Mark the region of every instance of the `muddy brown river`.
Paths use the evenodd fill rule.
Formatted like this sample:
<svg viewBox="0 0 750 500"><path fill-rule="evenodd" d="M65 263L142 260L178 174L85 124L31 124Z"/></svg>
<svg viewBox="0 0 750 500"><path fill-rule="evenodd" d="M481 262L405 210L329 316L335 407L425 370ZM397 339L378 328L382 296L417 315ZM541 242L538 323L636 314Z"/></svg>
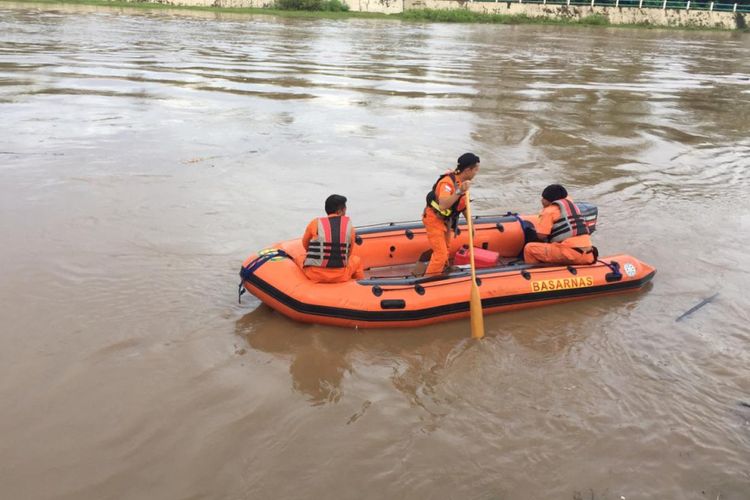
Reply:
<svg viewBox="0 0 750 500"><path fill-rule="evenodd" d="M750 500L750 34L580 27L422 24L385 20L327 20L0 3L0 497L10 499L667 499ZM465 150L479 154L483 166L474 186L474 214L538 211L540 191L550 182L564 183L574 197L600 206L595 243L604 254L627 252L658 268L654 282L645 291L486 317L486 339L471 341L468 319L427 328L361 331L294 323L247 296L237 304L238 271L243 258L277 240L299 237L333 191L349 197L349 214L357 225L419 219L428 187ZM717 292L715 299L677 323L679 315Z"/></svg>

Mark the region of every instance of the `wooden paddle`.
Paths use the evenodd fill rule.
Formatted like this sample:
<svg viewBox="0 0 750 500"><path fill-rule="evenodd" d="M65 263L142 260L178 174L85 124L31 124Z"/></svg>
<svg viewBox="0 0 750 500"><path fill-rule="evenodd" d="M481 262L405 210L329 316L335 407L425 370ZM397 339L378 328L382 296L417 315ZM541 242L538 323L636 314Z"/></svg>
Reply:
<svg viewBox="0 0 750 500"><path fill-rule="evenodd" d="M484 335L483 313L479 288L476 279L476 274L474 254L473 227L470 204L469 194L468 190L465 194L466 208L466 217L468 225L469 237L469 252L470 258L471 280L470 310L471 324L471 330L472 338L481 339Z"/></svg>

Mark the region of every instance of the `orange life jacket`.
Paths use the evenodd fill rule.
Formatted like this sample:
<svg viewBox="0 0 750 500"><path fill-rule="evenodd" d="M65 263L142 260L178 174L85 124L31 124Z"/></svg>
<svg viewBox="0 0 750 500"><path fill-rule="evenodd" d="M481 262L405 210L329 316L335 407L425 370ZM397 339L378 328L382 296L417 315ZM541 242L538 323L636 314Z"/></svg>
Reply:
<svg viewBox="0 0 750 500"><path fill-rule="evenodd" d="M571 237L591 234L579 209L573 202L568 199L563 199L552 202L559 207L561 215L559 219L553 221L551 232L549 238L549 242L560 242Z"/></svg>
<svg viewBox="0 0 750 500"><path fill-rule="evenodd" d="M303 266L310 266L328 268L341 268L346 267L351 249L351 243L353 239L353 227L348 216L334 216L332 217L321 217L317 219L317 236L310 240Z"/></svg>
<svg viewBox="0 0 750 500"><path fill-rule="evenodd" d="M451 179L454 191L457 191L457 179L454 173L450 172L442 175L439 177L426 197L427 206L435 211L435 213L444 219L457 218L459 214L457 210L464 195L460 196L452 206L446 209L441 209L437 197L436 189L441 180L447 176Z"/></svg>

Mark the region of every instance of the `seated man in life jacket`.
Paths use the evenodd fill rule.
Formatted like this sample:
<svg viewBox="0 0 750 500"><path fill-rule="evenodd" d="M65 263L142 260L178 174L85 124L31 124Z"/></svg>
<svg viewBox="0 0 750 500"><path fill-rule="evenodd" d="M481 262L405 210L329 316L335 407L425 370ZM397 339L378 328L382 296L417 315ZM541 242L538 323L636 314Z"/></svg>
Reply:
<svg viewBox="0 0 750 500"><path fill-rule="evenodd" d="M565 188L557 183L546 187L543 192L541 201L543 208L539 215L535 226L538 242L531 242L526 244L523 252L524 261L528 264L546 263L566 265L582 265L595 263L597 256L597 251L592 245L589 231L579 210L569 197Z"/></svg>
<svg viewBox="0 0 750 500"><path fill-rule="evenodd" d="M419 265L412 274L419 275L425 274L430 275L444 272L449 260L449 252L452 237L457 230L459 215L464 212L466 208L465 193L469 190L472 180L478 172L480 167L480 160L478 156L472 153L465 153L458 158L456 166L454 170L446 172L439 177L427 195L426 200L426 206L423 211L422 218L432 252L429 263L423 272Z"/></svg>
<svg viewBox="0 0 750 500"><path fill-rule="evenodd" d="M302 238L302 243L306 251L302 267L304 273L311 281L319 283L333 283L344 282L350 279L364 279L363 267L359 256L353 255L355 236L354 227L346 213L346 203L347 199L343 196L334 194L328 197L325 202L325 210L328 216L313 219L308 225Z"/></svg>

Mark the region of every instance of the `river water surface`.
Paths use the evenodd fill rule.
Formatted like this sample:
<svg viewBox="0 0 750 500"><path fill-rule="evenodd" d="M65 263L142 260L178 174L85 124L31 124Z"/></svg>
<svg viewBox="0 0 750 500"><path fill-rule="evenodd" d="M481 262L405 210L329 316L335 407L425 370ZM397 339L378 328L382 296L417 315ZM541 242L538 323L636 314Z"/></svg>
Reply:
<svg viewBox="0 0 750 500"><path fill-rule="evenodd" d="M419 24L384 20L324 20L0 3L0 497L11 499L227 499L306 498L597 499L750 499L750 256L750 34L568 27ZM360 331L296 324L249 298L237 304L237 273L243 258L277 240L297 237L333 191L346 195L355 224L417 219L435 177L469 149L483 158L474 189L474 213L536 212L542 187L555 181L601 209L595 241L604 254L628 252L659 269L653 284L643 292L487 317L485 340L470 341L468 321L410 330ZM678 315L717 292L715 300L678 323Z"/></svg>

